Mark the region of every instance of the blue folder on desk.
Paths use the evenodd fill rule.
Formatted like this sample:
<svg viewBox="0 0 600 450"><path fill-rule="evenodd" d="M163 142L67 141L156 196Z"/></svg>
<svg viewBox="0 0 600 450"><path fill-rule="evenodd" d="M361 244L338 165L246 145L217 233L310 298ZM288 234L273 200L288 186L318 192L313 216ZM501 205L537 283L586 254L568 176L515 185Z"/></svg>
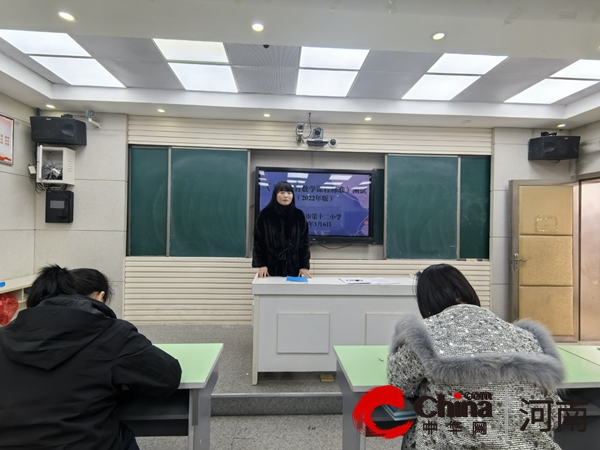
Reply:
<svg viewBox="0 0 600 450"><path fill-rule="evenodd" d="M303 277L297 277L287 276L286 279L286 281L299 282L306 282L308 281L307 278Z"/></svg>

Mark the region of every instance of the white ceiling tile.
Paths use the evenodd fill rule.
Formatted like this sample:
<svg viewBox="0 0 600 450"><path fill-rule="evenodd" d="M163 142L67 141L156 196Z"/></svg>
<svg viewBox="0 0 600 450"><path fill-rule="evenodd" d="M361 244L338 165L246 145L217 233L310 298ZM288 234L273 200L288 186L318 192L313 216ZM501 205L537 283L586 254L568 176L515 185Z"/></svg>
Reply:
<svg viewBox="0 0 600 450"><path fill-rule="evenodd" d="M428 71L428 73L451 74L478 75L483 75L487 73L507 58L507 56L499 56L449 53L444 53Z"/></svg>
<svg viewBox="0 0 600 450"><path fill-rule="evenodd" d="M262 45L240 44L225 44L231 66L251 66L274 67L286 67L299 68L300 47L282 46L269 45L267 49Z"/></svg>
<svg viewBox="0 0 600 450"><path fill-rule="evenodd" d="M362 66L370 50L358 49L326 48L312 47L302 47L300 57L300 68L307 68L328 69L359 70Z"/></svg>
<svg viewBox="0 0 600 450"><path fill-rule="evenodd" d="M43 32L33 31L11 30L0 30L0 37L5 40L25 54L49 55L72 56L91 56L81 46L66 33Z"/></svg>
<svg viewBox="0 0 600 450"><path fill-rule="evenodd" d="M509 103L550 104L551 104L561 99L594 85L598 81L571 80L556 79L545 79L522 92L512 97L504 102Z"/></svg>
<svg viewBox="0 0 600 450"><path fill-rule="evenodd" d="M298 74L298 69L287 67L258 67L232 66L232 70L240 93L246 93L273 94L280 95L293 95L295 92Z"/></svg>
<svg viewBox="0 0 600 450"><path fill-rule="evenodd" d="M232 72L231 67L222 65L209 65L182 63L168 63L186 90L218 92L238 92Z"/></svg>
<svg viewBox="0 0 600 450"><path fill-rule="evenodd" d="M350 89L358 72L354 71L344 71L300 69L298 76L298 81L295 95L337 97L345 97Z"/></svg>
<svg viewBox="0 0 600 450"><path fill-rule="evenodd" d="M228 58L223 43L219 42L194 41L184 40L161 39L153 39L153 40L166 60L171 61L205 62L224 63L229 63Z"/></svg>
<svg viewBox="0 0 600 450"><path fill-rule="evenodd" d="M96 60L89 58L74 58L46 56L33 56L32 58L63 79L68 83L75 86L91 86L114 87L124 87L117 79L100 64Z"/></svg>
<svg viewBox="0 0 600 450"><path fill-rule="evenodd" d="M445 101L450 100L479 79L479 76L451 75L439 75L425 74L402 98L406 100L434 100Z"/></svg>

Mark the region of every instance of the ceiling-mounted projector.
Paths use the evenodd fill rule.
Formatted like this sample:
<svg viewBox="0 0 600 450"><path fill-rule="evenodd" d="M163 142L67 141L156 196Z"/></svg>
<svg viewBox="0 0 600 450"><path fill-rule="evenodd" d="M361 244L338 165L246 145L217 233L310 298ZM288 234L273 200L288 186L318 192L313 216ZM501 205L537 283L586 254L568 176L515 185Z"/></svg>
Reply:
<svg viewBox="0 0 600 450"><path fill-rule="evenodd" d="M329 144L329 140L327 140L319 138L307 138L306 141L307 145L313 147L323 147L328 144Z"/></svg>

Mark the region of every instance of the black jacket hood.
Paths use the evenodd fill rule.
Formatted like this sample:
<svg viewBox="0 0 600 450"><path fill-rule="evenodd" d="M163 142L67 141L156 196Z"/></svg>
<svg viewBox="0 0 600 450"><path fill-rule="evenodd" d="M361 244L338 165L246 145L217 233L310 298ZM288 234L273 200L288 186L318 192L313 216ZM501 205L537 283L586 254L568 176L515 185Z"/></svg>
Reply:
<svg viewBox="0 0 600 450"><path fill-rule="evenodd" d="M50 370L63 363L100 336L111 324L116 317L113 311L103 303L84 296L59 296L44 300L35 307L21 311L15 320L3 329L4 338L0 343L7 357L13 362L46 370Z"/></svg>

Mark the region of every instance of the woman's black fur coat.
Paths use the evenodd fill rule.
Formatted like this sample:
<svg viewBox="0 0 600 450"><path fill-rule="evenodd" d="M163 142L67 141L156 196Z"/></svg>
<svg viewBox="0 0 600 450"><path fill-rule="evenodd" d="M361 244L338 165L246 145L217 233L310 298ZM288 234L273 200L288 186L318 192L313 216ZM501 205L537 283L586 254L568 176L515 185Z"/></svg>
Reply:
<svg viewBox="0 0 600 450"><path fill-rule="evenodd" d="M304 213L299 209L295 207L295 196L289 206L283 206L276 202L277 192L274 190L271 202L259 213L254 230L254 241L252 267L260 267L267 266L270 276L298 276L301 268L310 269L310 253L308 225Z"/></svg>

